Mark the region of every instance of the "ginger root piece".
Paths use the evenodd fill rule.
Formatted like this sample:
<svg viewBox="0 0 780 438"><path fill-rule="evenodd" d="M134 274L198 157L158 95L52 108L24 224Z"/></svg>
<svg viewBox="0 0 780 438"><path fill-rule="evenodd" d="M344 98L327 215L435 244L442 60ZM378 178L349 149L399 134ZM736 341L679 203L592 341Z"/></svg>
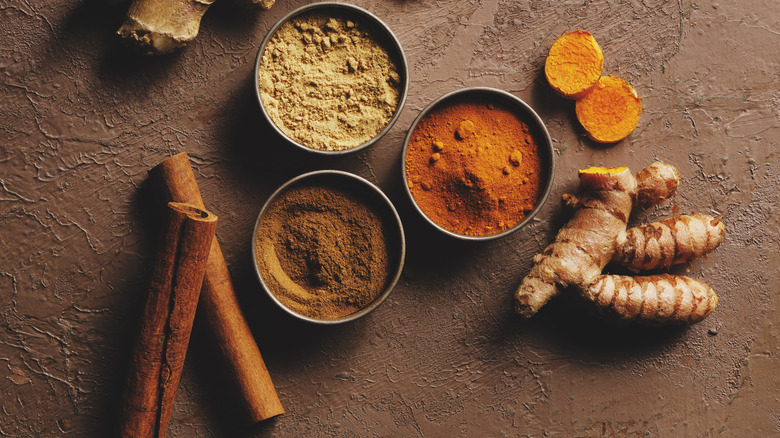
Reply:
<svg viewBox="0 0 780 438"><path fill-rule="evenodd" d="M134 0L128 10L126 20L116 33L128 43L144 55L150 55L170 53L186 44L197 36L202 16L214 0Z"/></svg>
<svg viewBox="0 0 780 438"><path fill-rule="evenodd" d="M589 138L600 143L615 143L627 137L637 127L642 109L641 99L637 95L632 86L622 79L610 76L602 76L594 88L575 103L576 116Z"/></svg>
<svg viewBox="0 0 780 438"><path fill-rule="evenodd" d="M673 324L694 324L706 318L716 307L718 298L710 286L703 282L682 276L664 274L656 276L642 276L636 277L613 275L599 276L593 284L582 292L583 297L594 304L605 313L612 317L625 322L633 321L656 325Z"/></svg>
<svg viewBox="0 0 780 438"><path fill-rule="evenodd" d="M145 55L169 54L197 37L201 20L207 9L213 4L214 0L133 0L128 10L126 18L117 33L128 45ZM273 6L276 0L234 0L240 5L248 7L258 7L267 10Z"/></svg>
<svg viewBox="0 0 780 438"><path fill-rule="evenodd" d="M619 234L616 241L618 245L612 260L634 271L667 268L674 264L687 263L712 251L724 240L725 226L721 220L704 214L695 214L674 217L669 219L632 228Z"/></svg>
<svg viewBox="0 0 780 438"><path fill-rule="evenodd" d="M530 318L548 301L559 292L559 287L591 284L611 259L615 248L615 240L620 232L625 230L637 191L637 181L633 174L625 167L615 168L592 168L579 171L580 189L576 202L579 206L570 220L559 232L554 241L540 254L534 256L534 265L515 293L515 309L523 318Z"/></svg>
<svg viewBox="0 0 780 438"><path fill-rule="evenodd" d="M551 47L545 62L545 75L548 82L555 92L565 98L572 99L578 99L586 95L596 84L602 73L604 59L602 51L592 35L587 31L577 30L563 35L556 40Z"/></svg>

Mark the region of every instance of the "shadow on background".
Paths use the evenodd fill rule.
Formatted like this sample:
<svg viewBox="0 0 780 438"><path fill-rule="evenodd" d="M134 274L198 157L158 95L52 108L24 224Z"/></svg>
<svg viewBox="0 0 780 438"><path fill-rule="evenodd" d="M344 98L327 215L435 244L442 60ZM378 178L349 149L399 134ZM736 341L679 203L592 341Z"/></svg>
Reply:
<svg viewBox="0 0 780 438"><path fill-rule="evenodd" d="M269 12L260 8L247 8L238 4L238 2L230 1L224 2L216 1L211 5L201 21L201 29L207 28L218 33L224 33L226 38L237 35L241 35L252 34L256 32L258 23L268 14L275 10L283 8L272 8Z"/></svg>
<svg viewBox="0 0 780 438"><path fill-rule="evenodd" d="M658 327L636 324L629 324L614 322L599 314L593 306L580 297L576 291L567 289L549 302L531 320L523 320L513 312L513 298L500 319L498 329L501 333L493 333L490 337L496 343L520 344L528 348L533 348L526 342L530 340L534 346L544 345L542 356L549 351L588 362L614 362L635 361L656 356L681 339L690 327L684 326L672 326Z"/></svg>
<svg viewBox="0 0 780 438"><path fill-rule="evenodd" d="M314 155L289 144L270 124L263 116L257 101L253 73L242 84L239 92L234 94L226 106L231 108L231 117L229 117L219 136L223 141L228 160L225 164L230 167L229 171L249 187L243 187L260 196L264 201L272 191L291 178L303 173L323 168L323 161L330 161L334 158Z"/></svg>
<svg viewBox="0 0 780 438"><path fill-rule="evenodd" d="M96 48L98 55L96 55L100 80L112 85L121 84L123 90L143 90L151 84L163 82L167 80L171 72L182 59L182 50L163 56L147 56L136 54L124 45L116 33L124 20L129 2L110 3L97 0L85 0L69 12L56 36L49 43L48 53L54 58L59 58L69 51L82 51L90 49L83 47L88 44Z"/></svg>
<svg viewBox="0 0 780 438"><path fill-rule="evenodd" d="M532 83L531 98L533 102L528 102L543 120L560 117L562 115L574 115L574 101L565 98L556 93L548 84L544 71L544 66L542 65ZM576 115L574 121L576 122Z"/></svg>

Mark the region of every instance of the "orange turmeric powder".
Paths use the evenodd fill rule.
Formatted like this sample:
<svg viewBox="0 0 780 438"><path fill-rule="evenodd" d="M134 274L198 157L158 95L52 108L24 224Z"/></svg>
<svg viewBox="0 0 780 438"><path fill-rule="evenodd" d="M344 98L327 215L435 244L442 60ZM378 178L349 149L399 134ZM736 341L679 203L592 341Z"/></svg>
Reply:
<svg viewBox="0 0 780 438"><path fill-rule="evenodd" d="M604 58L601 49L593 36L587 31L577 30L563 35L554 42L545 61L545 75L550 86L561 96L570 99L579 99L588 93L596 84L602 72Z"/></svg>
<svg viewBox="0 0 780 438"><path fill-rule="evenodd" d="M424 215L437 225L456 234L470 236L486 236L500 233L517 225L534 209L542 193L545 177L539 142L534 139L536 135L515 111L499 99L486 100L472 96L452 99L433 109L420 120L411 135L404 159L408 187L417 205Z"/></svg>
<svg viewBox="0 0 780 438"><path fill-rule="evenodd" d="M637 127L642 109L641 100L629 83L618 77L605 76L600 78L597 84L587 95L576 101L575 108L577 117L590 139L602 143L612 143L620 141L629 135Z"/></svg>

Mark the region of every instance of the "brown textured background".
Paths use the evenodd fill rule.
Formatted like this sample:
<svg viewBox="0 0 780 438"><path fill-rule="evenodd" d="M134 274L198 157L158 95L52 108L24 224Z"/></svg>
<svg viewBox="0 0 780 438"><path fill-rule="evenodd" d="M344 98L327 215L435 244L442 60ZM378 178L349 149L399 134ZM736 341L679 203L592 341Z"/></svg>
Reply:
<svg viewBox="0 0 780 438"><path fill-rule="evenodd" d="M113 36L127 5L96 1L0 0L2 96L0 109L0 436L107 436L115 420L119 394L146 291L154 245L156 215L146 180L147 170L174 152L189 152L207 207L219 216L218 234L243 304L288 414L256 426L245 424L198 332L194 334L170 429L170 436L780 436L780 315L777 311L780 279L780 154L780 6L776 0L720 1L356 1L386 21L404 45L411 70L409 98L398 123L383 140L367 150L343 158L313 158L284 145L263 122L252 91L252 72L256 49L270 25L301 2L280 1L270 12L247 13L222 0L206 14L198 40L170 57L142 58L129 55ZM709 281L721 297L719 308L705 322L687 329L616 328L591 317L571 296L558 299L527 324L513 318L510 296L530 266L530 257L550 241L562 220L557 198L576 184L576 169L589 165L627 165L636 171L658 158L679 166L685 180L673 202L639 215L636 222L695 211L724 216L728 235L717 252L678 271ZM250 233L261 204L281 182L305 171L322 168L346 169L377 182L397 204L408 233L408 263L397 289L377 311L358 322L330 328L302 324L287 317L262 296L250 262ZM428 102L446 92L472 84L506 89L530 103L547 123L557 151L557 173L551 199L532 226L501 241L485 244L464 243L436 235L414 212L402 192L399 155L406 128ZM574 119L573 103L554 96L541 75L545 53L557 35L577 27L593 32L605 52L605 74L617 74L631 82L645 101L640 125L630 138L608 149L584 141Z"/></svg>

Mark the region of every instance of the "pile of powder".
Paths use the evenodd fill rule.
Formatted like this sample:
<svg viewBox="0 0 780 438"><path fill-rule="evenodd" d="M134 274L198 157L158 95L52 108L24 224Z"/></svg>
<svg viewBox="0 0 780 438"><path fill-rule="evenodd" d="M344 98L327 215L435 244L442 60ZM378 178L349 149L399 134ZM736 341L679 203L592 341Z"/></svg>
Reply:
<svg viewBox="0 0 780 438"><path fill-rule="evenodd" d="M499 99L487 100L473 97L451 99L433 109L419 121L410 139L405 158L406 175L410 192L421 211L432 221L441 227L460 235L485 236L500 233L517 225L534 209L541 195L546 176L535 135L514 109Z"/></svg>
<svg viewBox="0 0 780 438"><path fill-rule="evenodd" d="M391 229L365 196L334 185L302 182L291 187L275 198L266 210L258 227L255 239L256 261L265 284L281 303L294 312L316 319L335 319L352 314L370 305L387 287L390 277L390 265L393 261Z"/></svg>
<svg viewBox="0 0 780 438"><path fill-rule="evenodd" d="M354 17L347 12L334 8L328 16L317 12L304 13L281 25L267 43L263 53L258 78L262 101L266 111L279 129L300 144L318 150L343 150L356 147L370 140L383 130L392 118L399 104L401 81L395 62L382 43L380 30Z"/></svg>

